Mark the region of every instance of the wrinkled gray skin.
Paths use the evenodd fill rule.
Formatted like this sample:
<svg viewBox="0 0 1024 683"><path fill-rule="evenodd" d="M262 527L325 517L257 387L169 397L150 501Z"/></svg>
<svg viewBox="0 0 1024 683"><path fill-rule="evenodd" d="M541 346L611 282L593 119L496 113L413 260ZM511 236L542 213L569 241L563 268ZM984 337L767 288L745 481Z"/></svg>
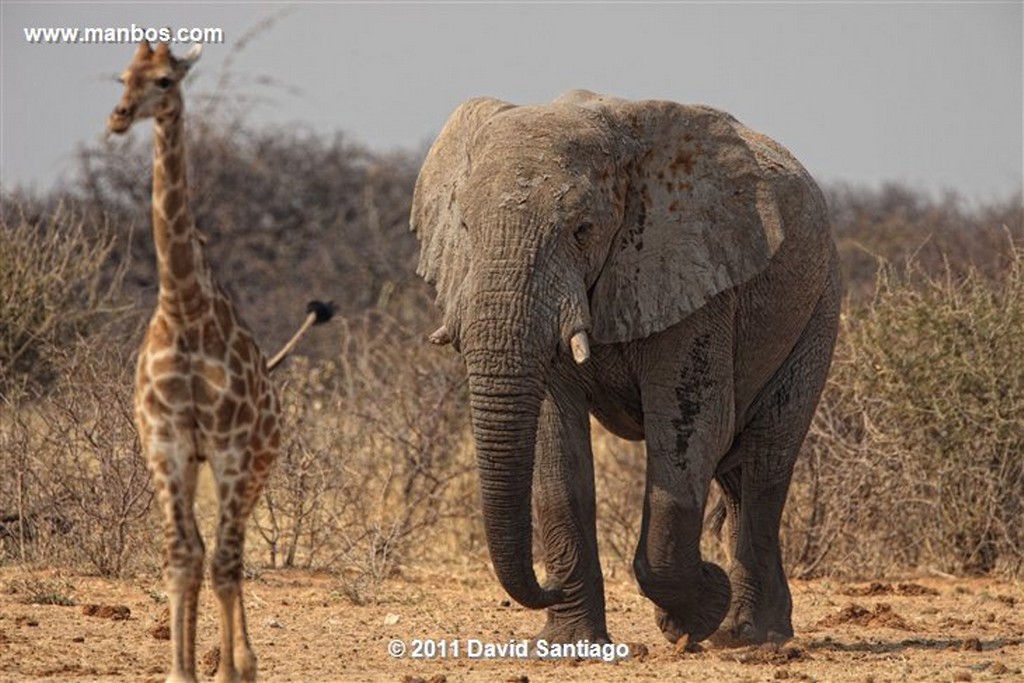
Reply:
<svg viewBox="0 0 1024 683"><path fill-rule="evenodd" d="M755 642L792 636L790 593L781 561L778 530L793 465L823 387L834 347L840 296L837 260L821 192L800 164L781 146L712 108L651 101L635 103L576 90L547 105L521 107L490 99L469 100L453 113L422 166L413 202L411 225L422 243L419 273L435 285L444 325L433 341L454 344L467 365L486 534L495 572L509 595L525 606L549 610L543 637L553 641L607 640L602 577L596 540L594 479L588 412L621 438L647 441L646 494L634 567L641 589L655 604L656 621L669 640L701 641L717 632L724 639ZM701 559L699 546L704 508L712 477L726 493L733 549L730 573ZM548 580L539 584L532 562L531 498L535 502ZM585 331L591 348L575 362L570 339Z"/></svg>

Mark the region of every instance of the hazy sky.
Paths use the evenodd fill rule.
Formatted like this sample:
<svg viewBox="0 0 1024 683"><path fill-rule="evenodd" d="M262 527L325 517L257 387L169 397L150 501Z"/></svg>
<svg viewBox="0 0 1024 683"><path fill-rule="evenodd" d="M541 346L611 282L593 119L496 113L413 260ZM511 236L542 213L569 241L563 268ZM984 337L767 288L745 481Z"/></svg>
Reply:
<svg viewBox="0 0 1024 683"><path fill-rule="evenodd" d="M233 55L234 91L254 100L248 117L253 123L297 124L322 133L340 132L375 149L418 148L430 143L453 108L467 97L486 94L521 103L546 101L571 88L583 87L624 97L669 99L717 106L788 146L818 179L869 185L898 180L936 193L950 188L980 202L1006 196L1022 187L1024 57L1021 1L998 3L542 3L360 3L298 4ZM112 79L133 55L131 45L28 44L25 27L211 26L224 28L225 45L208 44L186 94L213 91L227 55L247 31L282 9L280 4L6 3L0 5L2 56L0 91L0 169L4 188L25 185L43 190L72 171L75 148L98 138L121 89Z"/></svg>

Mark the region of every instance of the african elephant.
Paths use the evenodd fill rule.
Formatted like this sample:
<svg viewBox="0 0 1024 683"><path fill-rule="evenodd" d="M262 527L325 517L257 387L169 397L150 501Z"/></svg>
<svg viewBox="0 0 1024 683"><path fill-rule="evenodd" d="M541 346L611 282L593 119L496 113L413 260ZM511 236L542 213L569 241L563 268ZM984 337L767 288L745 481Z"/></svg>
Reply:
<svg viewBox="0 0 1024 683"><path fill-rule="evenodd" d="M716 109L658 101L629 101L575 90L544 106L520 106L482 97L458 106L428 153L416 183L410 223L421 244L418 273L434 285L444 322L430 340L453 345L465 359L487 541L496 575L511 597L529 608L548 608L547 623L539 637L557 642L608 640L596 535L594 478L588 413L625 440L646 440L647 463L642 525L633 565L641 590L654 602L657 623L668 640L700 641L717 632L749 643L792 636L791 598L780 556L779 526L793 465L825 383L835 341L841 295L837 259L822 194L807 172L782 146ZM730 573L702 559L699 547L704 509L712 477L724 491L734 553ZM548 577L541 585L533 569L531 503L535 504Z"/></svg>

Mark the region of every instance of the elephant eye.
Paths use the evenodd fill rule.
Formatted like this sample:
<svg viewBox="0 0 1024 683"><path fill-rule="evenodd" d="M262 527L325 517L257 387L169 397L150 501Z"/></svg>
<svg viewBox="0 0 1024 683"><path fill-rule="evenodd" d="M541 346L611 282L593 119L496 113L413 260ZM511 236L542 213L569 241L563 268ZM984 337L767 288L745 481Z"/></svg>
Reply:
<svg viewBox="0 0 1024 683"><path fill-rule="evenodd" d="M593 224L586 222L579 225L574 232L574 237L578 243L582 243L586 240L593 229Z"/></svg>

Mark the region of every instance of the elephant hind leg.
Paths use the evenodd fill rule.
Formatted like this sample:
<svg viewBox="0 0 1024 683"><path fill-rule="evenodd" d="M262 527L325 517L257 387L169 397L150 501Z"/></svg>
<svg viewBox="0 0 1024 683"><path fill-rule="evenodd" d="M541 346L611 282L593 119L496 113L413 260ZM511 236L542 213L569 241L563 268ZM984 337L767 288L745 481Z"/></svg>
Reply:
<svg viewBox="0 0 1024 683"><path fill-rule="evenodd" d="M835 338L839 304L838 281L836 277L829 284L794 349L766 386L752 408L752 416L734 440L726 460L740 464L737 468L717 475L727 501L732 545L732 564L729 572L732 594L729 612L714 640L721 643L754 643L790 638L793 634L791 617L792 600L782 561L779 530L794 464L812 419L828 374Z"/></svg>
<svg viewBox="0 0 1024 683"><path fill-rule="evenodd" d="M779 522L788 487L788 477L770 482L752 481L756 475L751 467L751 474L742 473L739 478L743 481L742 492L733 505L728 505L732 559L729 574L732 598L726 618L712 640L717 644L724 645L759 643L771 640L785 640L793 635L791 616L792 600L782 561L779 540Z"/></svg>

